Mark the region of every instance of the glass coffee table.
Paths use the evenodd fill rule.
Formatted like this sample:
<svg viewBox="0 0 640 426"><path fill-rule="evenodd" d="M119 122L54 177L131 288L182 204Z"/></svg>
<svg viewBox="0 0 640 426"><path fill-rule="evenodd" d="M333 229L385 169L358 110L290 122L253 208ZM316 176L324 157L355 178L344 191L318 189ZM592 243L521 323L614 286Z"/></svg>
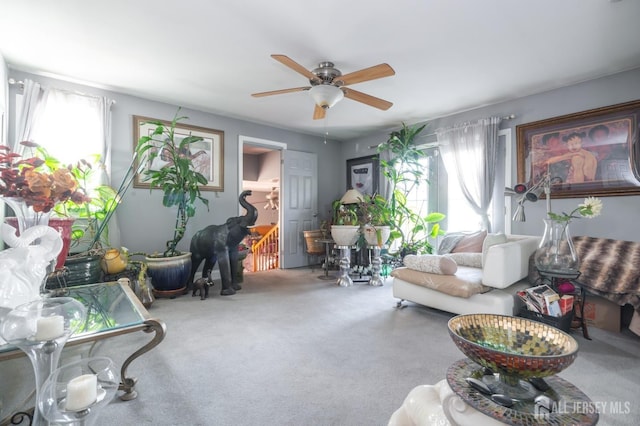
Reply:
<svg viewBox="0 0 640 426"><path fill-rule="evenodd" d="M123 363L120 370L121 376L119 390L125 392L119 398L123 400L135 399L137 395L135 388L137 378L127 376L127 369L134 360L155 347L164 339L166 327L163 321L152 317L128 285L124 283L108 282L66 288L55 290L57 296L67 296L75 298L84 304L87 309L87 317L81 331L71 336L65 346L65 350L70 347L87 343L91 343L117 336L141 331L147 333L154 333L153 338L145 344L135 350ZM24 352L9 344L0 345L0 362L24 356Z"/></svg>

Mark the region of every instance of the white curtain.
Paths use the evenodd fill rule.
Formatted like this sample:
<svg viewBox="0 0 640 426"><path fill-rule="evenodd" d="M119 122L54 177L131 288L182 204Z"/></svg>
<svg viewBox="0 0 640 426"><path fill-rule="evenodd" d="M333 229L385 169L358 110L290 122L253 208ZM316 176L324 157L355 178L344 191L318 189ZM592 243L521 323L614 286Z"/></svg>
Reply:
<svg viewBox="0 0 640 426"><path fill-rule="evenodd" d="M101 127L101 131L103 139L103 145L102 158L105 168L104 170L103 183L113 187L111 178L112 170L111 164L112 154L112 142L111 138L112 116L111 109L115 101L105 97L99 97L98 112L100 117ZM109 237L110 244L114 247L120 247L120 234L117 215L117 212L114 212L108 223ZM116 187L115 189L117 192L120 188Z"/></svg>
<svg viewBox="0 0 640 426"><path fill-rule="evenodd" d="M388 150L383 151L378 153L379 165L380 163L378 174L379 172L379 184L378 193L382 196L387 200L389 200L391 196L391 184L387 178L382 174L382 169L381 161L389 161L391 156Z"/></svg>
<svg viewBox="0 0 640 426"><path fill-rule="evenodd" d="M456 175L460 184L461 190L465 198L474 211L482 218L483 228L490 232L492 228L489 212L492 199L495 180L495 175L498 164L498 133L501 117L492 117L475 122L458 124L452 127L436 131L440 148L447 173Z"/></svg>
<svg viewBox="0 0 640 426"><path fill-rule="evenodd" d="M111 184L111 156L112 144L111 137L112 115L111 109L114 101L105 97L100 97L97 106L101 124L101 131L103 138L103 145L102 158L106 167L105 171L108 179L106 183Z"/></svg>
<svg viewBox="0 0 640 426"><path fill-rule="evenodd" d="M43 97L43 92L40 84L29 79L25 79L24 82L23 94L21 99L20 108L18 109L19 115L17 118L16 131L16 138L13 144L13 151L21 154L23 150L19 142L31 140L33 129L37 114L41 109Z"/></svg>

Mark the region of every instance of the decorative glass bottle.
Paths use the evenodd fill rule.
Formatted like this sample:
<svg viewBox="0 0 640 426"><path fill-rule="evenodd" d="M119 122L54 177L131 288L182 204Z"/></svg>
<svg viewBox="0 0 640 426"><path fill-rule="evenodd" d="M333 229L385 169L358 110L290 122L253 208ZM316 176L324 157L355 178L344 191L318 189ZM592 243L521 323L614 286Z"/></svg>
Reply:
<svg viewBox="0 0 640 426"><path fill-rule="evenodd" d="M567 275L573 275L579 273L580 261L571 239L569 228L570 221L563 221L551 219L544 219L545 225L545 229L544 234L538 248L535 253L534 260L536 267L540 271L556 274Z"/></svg>

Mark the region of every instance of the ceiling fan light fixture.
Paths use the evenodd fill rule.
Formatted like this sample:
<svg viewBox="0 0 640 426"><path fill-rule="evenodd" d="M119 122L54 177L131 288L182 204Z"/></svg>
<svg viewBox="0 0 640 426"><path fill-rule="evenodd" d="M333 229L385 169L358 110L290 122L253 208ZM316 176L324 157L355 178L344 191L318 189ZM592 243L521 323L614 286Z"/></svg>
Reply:
<svg viewBox="0 0 640 426"><path fill-rule="evenodd" d="M326 109L334 106L338 102L344 98L344 94L341 89L333 85L321 84L312 87L309 91L310 96L313 98L315 103L319 106Z"/></svg>

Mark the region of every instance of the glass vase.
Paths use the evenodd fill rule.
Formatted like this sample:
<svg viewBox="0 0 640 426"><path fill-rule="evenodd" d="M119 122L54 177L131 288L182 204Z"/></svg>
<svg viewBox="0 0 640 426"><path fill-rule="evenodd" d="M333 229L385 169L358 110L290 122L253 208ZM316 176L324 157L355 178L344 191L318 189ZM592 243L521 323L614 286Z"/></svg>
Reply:
<svg viewBox="0 0 640 426"><path fill-rule="evenodd" d="M544 234L538 248L535 253L534 258L535 265L539 271L562 275L573 275L579 273L580 261L571 239L569 228L570 221L559 221L551 219L544 219L545 225L545 229Z"/></svg>
<svg viewBox="0 0 640 426"><path fill-rule="evenodd" d="M37 400L37 406L43 417L53 424L61 424L81 426L87 426L95 424L97 417L114 397L119 385L119 379L115 365L111 359L104 357L82 359L57 368L44 383Z"/></svg>
<svg viewBox="0 0 640 426"><path fill-rule="evenodd" d="M50 212L36 212L32 206L28 206L26 202L22 198L12 197L3 197L2 199L13 211L17 220L19 235L23 233L25 229L38 225L46 226L49 224Z"/></svg>

